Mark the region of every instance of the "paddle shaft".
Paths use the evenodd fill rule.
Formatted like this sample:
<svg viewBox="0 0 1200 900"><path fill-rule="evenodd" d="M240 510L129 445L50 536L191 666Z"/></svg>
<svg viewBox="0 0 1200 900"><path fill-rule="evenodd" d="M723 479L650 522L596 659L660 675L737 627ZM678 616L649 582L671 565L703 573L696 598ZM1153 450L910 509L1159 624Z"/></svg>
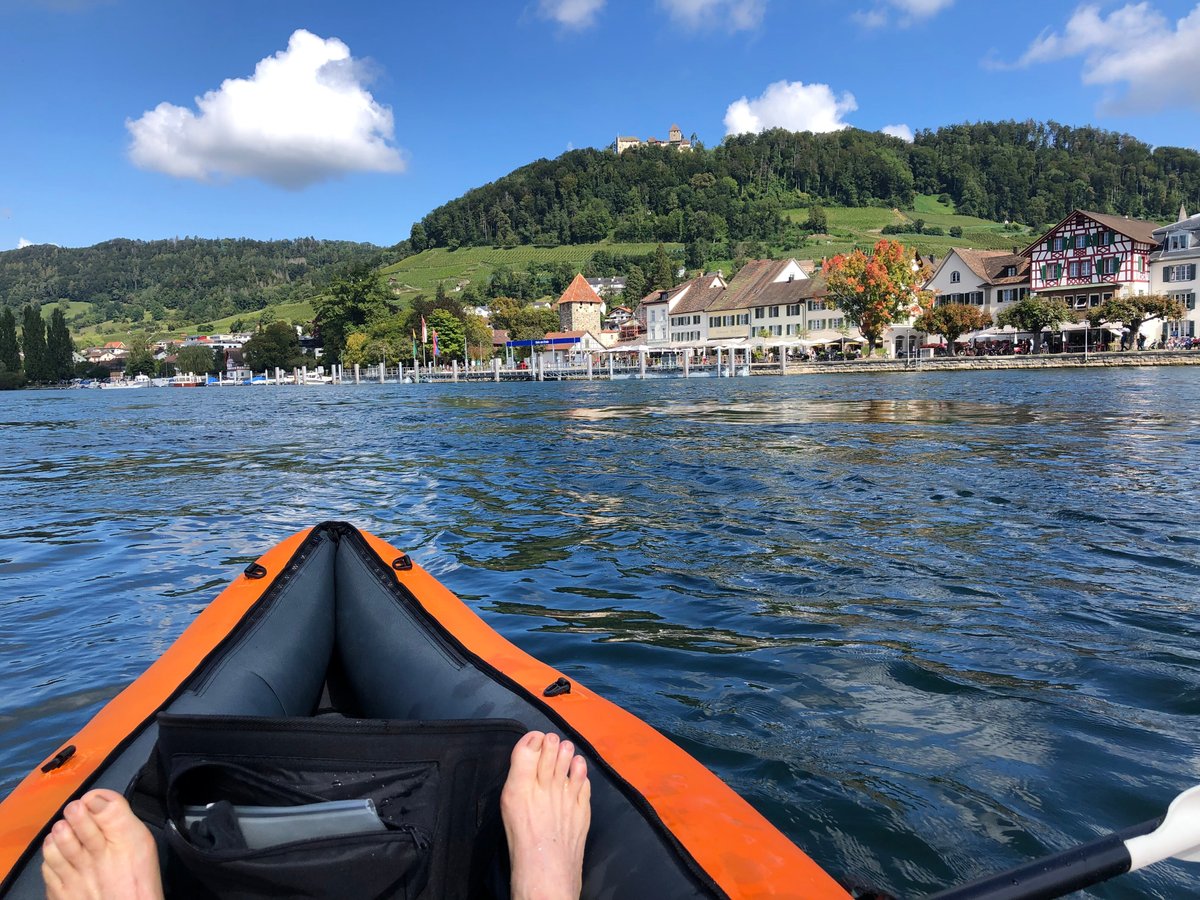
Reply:
<svg viewBox="0 0 1200 900"><path fill-rule="evenodd" d="M1161 817L1100 838L1088 843L994 875L932 895L926 900L1051 900L1128 872L1131 864L1130 855L1125 846L1125 840L1152 832L1163 822Z"/></svg>

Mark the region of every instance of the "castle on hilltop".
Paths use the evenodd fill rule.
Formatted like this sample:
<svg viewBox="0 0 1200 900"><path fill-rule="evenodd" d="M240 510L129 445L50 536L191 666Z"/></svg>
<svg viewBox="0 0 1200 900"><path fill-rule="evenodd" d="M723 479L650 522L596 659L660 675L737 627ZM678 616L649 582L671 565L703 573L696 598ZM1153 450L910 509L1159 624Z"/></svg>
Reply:
<svg viewBox="0 0 1200 900"><path fill-rule="evenodd" d="M662 141L654 137L649 137L645 142L634 136L617 136L612 147L618 154L623 153L625 150L642 146L658 146L676 149L681 152L691 152L693 148L692 142L683 138L681 130L677 124L671 124L667 141Z"/></svg>

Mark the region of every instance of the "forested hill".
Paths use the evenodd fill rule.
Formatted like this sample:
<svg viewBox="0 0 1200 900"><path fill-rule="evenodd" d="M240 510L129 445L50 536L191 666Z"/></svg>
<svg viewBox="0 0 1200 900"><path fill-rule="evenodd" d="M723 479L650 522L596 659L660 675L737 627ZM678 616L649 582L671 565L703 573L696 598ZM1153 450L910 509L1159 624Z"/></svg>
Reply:
<svg viewBox="0 0 1200 900"><path fill-rule="evenodd" d="M249 240L184 238L149 242L119 239L84 248L61 248L50 245L36 245L0 253L0 305L16 307L29 302L44 304L60 301L83 301L93 304L70 324L76 329L118 318L140 323L147 312L154 321L201 322L295 300L307 300L339 272L352 265L378 265L395 260L396 256L374 245L309 238L266 242Z"/></svg>
<svg viewBox="0 0 1200 900"><path fill-rule="evenodd" d="M1126 134L1048 123L1010 122L954 125L920 132L911 144L880 133L852 129L822 134L769 131L762 134L727 138L719 147L688 153L644 147L620 154L592 149L571 151L554 160L535 162L430 212L412 230L413 249L483 245L590 243L608 236L619 241L787 240L788 221L781 211L814 203L911 208L915 194L948 195L962 214L1041 227L1079 208L1159 220L1173 220L1181 203L1200 207L1200 153L1187 149L1150 146Z"/></svg>

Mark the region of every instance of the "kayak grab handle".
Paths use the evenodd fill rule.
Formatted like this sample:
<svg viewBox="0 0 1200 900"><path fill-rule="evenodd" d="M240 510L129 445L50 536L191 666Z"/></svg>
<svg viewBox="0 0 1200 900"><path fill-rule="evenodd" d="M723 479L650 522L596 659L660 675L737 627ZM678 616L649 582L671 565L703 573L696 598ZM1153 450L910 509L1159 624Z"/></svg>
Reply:
<svg viewBox="0 0 1200 900"><path fill-rule="evenodd" d="M543 692L543 696L548 697L552 697L570 693L571 689L571 684L568 679L560 676L557 680L545 688Z"/></svg>
<svg viewBox="0 0 1200 900"><path fill-rule="evenodd" d="M926 900L1045 900L1062 896L1128 872L1131 866L1131 858L1124 841L1153 831L1164 821L1160 817L1102 837L1088 843L964 885L948 889L930 896Z"/></svg>

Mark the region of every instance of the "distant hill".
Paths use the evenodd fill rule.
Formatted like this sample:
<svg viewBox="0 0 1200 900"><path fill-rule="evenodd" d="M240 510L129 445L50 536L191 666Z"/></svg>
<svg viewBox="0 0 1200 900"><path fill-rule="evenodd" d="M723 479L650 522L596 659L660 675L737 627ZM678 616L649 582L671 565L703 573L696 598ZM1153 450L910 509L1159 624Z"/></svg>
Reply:
<svg viewBox="0 0 1200 900"><path fill-rule="evenodd" d="M104 324L128 330L143 323L167 330L238 314L254 324L257 312L268 305L306 302L342 268L358 264L375 266L395 260L396 254L373 245L311 238L268 242L239 239L210 240L186 238L154 241L114 240L84 248L61 248L51 245L37 245L0 253L0 305L15 307L30 303L66 303L69 325L74 333Z"/></svg>
<svg viewBox="0 0 1200 900"><path fill-rule="evenodd" d="M1200 206L1200 154L1189 149L1150 146L1128 135L1049 122L1007 122L954 125L918 133L911 144L880 133L851 129L825 134L776 131L727 138L719 147L686 153L646 146L621 153L591 149L571 151L553 160L540 160L433 210L414 226L411 245L415 251L433 247L587 244L611 235L613 240L639 242L658 240L713 245L716 256L734 256L738 242L757 242L766 246L796 246L798 223L783 211L817 202L840 206L912 209L918 195L939 197L959 214L995 221L1016 221L1036 228L1059 220L1076 207L1157 220L1173 219L1181 202Z"/></svg>

